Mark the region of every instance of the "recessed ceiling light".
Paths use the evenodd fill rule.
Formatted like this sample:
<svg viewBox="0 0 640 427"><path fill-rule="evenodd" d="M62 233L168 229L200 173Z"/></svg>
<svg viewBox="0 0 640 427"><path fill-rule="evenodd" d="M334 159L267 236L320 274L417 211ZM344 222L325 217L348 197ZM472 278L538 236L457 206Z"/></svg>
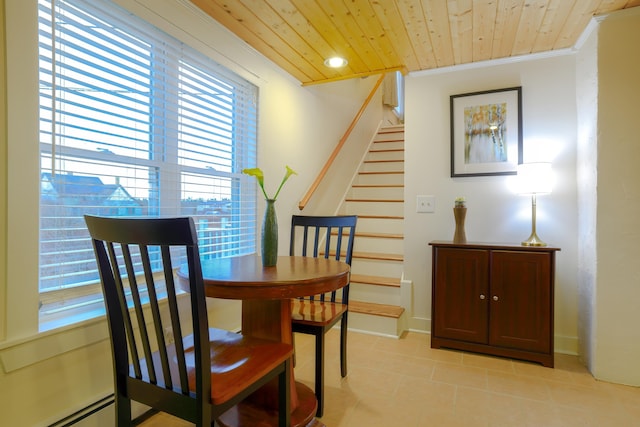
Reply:
<svg viewBox="0 0 640 427"><path fill-rule="evenodd" d="M324 63L327 67L334 68L340 68L346 66L348 62L346 59L339 57L332 57L325 60Z"/></svg>

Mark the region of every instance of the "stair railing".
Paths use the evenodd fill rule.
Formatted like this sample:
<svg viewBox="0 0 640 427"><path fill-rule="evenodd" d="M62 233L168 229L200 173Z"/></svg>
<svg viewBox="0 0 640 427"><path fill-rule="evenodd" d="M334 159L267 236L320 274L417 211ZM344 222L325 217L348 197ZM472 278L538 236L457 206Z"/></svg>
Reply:
<svg viewBox="0 0 640 427"><path fill-rule="evenodd" d="M378 80L368 96L365 100L343 136L339 141L322 169L310 187L305 195L299 203L299 210L303 210L315 192L326 175L330 167L343 147L351 133L362 116L373 97L384 80L385 75L382 73Z"/></svg>

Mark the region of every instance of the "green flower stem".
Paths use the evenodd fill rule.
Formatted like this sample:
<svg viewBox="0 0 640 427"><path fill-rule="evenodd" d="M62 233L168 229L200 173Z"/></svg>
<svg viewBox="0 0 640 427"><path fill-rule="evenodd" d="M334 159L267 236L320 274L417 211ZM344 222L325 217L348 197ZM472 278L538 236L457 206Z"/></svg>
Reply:
<svg viewBox="0 0 640 427"><path fill-rule="evenodd" d="M278 195L284 184L288 179L291 175L298 174L288 166L286 166L286 172L273 198L270 198L267 194L264 187L264 176L263 171L259 168L249 168L243 169L242 173L252 176L256 177L256 178L266 200L276 200Z"/></svg>

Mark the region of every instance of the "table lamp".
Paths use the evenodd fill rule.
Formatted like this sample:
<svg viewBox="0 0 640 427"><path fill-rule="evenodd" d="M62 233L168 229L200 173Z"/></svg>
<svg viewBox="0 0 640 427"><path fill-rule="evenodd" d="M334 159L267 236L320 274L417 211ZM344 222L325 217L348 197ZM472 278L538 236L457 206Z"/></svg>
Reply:
<svg viewBox="0 0 640 427"><path fill-rule="evenodd" d="M536 195L541 194L550 193L552 184L551 163L540 163L527 163L518 165L517 169L518 187L519 194L530 194L532 198L532 232L528 239L522 242L523 246L547 246L537 235L536 230Z"/></svg>

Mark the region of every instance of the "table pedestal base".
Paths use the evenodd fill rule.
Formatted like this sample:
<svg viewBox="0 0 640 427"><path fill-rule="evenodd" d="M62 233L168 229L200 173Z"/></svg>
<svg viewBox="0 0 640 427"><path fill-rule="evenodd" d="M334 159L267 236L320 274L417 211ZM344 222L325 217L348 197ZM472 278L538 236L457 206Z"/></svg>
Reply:
<svg viewBox="0 0 640 427"><path fill-rule="evenodd" d="M276 410L269 410L251 403L250 401L243 401L226 412L216 421L223 427L263 427L278 426L278 414ZM317 408L317 402L314 392L308 387L301 383L295 382L299 402L298 407L293 410L291 416L291 427L326 427L322 423L314 418Z"/></svg>

